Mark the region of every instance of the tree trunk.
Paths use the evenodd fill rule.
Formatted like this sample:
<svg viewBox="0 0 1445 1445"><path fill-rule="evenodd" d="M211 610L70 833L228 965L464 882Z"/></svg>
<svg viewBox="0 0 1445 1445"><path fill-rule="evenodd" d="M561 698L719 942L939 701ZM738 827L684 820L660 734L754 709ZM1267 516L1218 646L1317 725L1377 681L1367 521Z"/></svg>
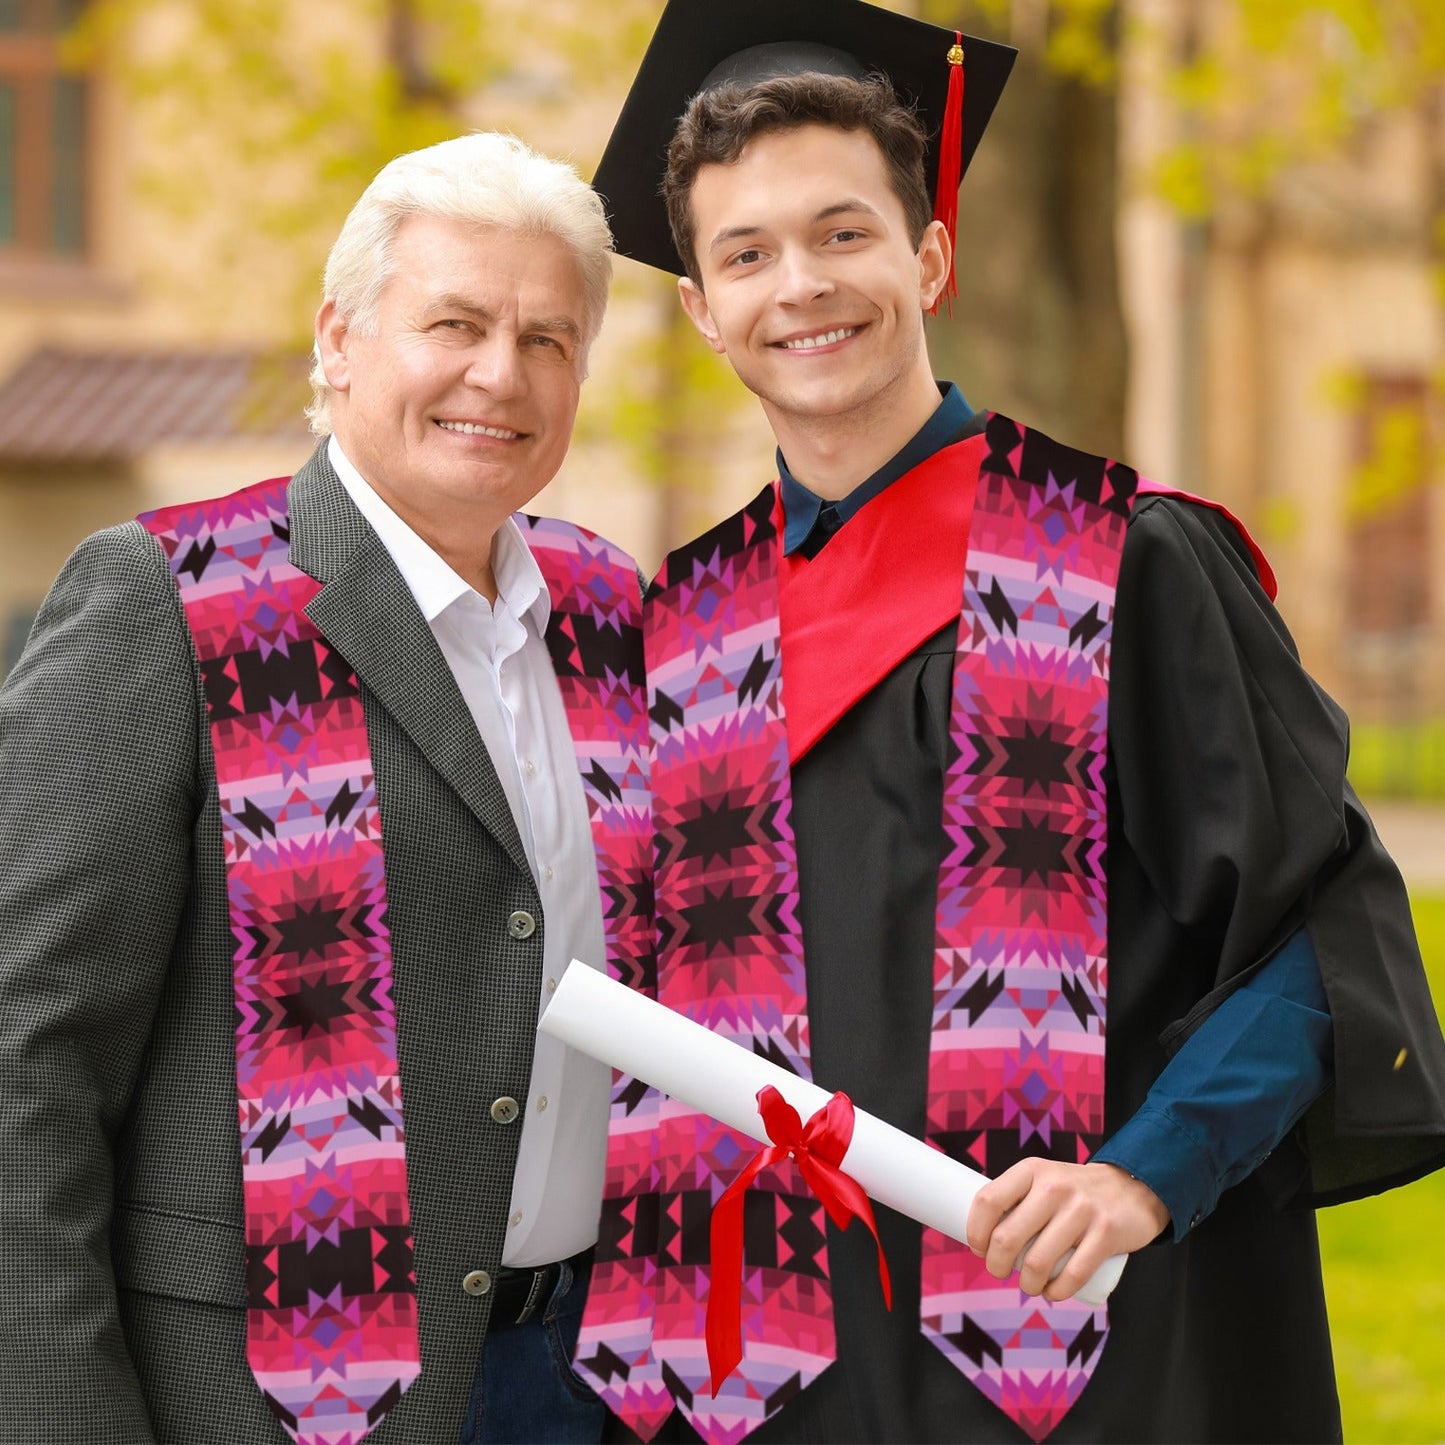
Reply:
<svg viewBox="0 0 1445 1445"><path fill-rule="evenodd" d="M936 373L958 381L973 405L1003 411L1076 447L1120 457L1123 446L1127 346L1118 289L1115 232L1117 186L1115 91L1050 72L1034 44L1020 59L961 190L957 265L959 293L952 315L930 322L930 347Z"/></svg>

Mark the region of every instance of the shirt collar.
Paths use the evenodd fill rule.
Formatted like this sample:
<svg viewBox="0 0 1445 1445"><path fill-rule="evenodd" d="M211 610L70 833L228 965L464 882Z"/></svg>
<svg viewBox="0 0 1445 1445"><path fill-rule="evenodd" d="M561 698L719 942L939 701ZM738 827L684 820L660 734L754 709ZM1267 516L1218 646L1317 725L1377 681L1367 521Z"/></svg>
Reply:
<svg viewBox="0 0 1445 1445"><path fill-rule="evenodd" d="M829 505L790 474L780 449L776 455L785 521L784 554L792 554L805 542L814 529L824 505L833 506L840 526L893 482L976 427L977 417L954 382L939 382L940 403L913 438L897 454L843 498Z"/></svg>
<svg viewBox="0 0 1445 1445"><path fill-rule="evenodd" d="M417 533L405 522L358 472L333 433L328 442L327 457L352 500L380 538L429 625L460 598L470 594L486 601ZM539 634L544 632L550 617L550 598L541 572L513 518L508 518L494 537L492 556L493 573L499 598L519 620L530 615Z"/></svg>

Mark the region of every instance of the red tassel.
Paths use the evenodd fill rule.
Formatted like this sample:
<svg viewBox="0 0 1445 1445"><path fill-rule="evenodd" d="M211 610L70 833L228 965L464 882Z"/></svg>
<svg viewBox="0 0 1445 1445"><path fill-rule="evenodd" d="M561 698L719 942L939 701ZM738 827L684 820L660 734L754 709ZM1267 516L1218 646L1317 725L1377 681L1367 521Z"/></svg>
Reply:
<svg viewBox="0 0 1445 1445"><path fill-rule="evenodd" d="M964 55L961 31L955 31L956 40L947 57L950 69L945 111L939 140L939 160L934 219L943 223L950 242L950 261L948 277L931 310L931 314L937 314L939 304L947 299L950 316L951 302L957 295L954 248L956 241L959 190L962 163L964 77Z"/></svg>

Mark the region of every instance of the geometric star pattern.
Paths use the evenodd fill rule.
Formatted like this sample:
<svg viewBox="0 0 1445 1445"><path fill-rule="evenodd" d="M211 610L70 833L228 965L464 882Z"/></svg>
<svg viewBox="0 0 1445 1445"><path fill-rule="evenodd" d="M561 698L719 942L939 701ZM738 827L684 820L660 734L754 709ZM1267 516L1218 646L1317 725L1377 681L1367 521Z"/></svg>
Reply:
<svg viewBox="0 0 1445 1445"><path fill-rule="evenodd" d="M954 685L935 952L935 998L927 1113L929 1138L992 1177L1024 1157L1039 1155L1082 1163L1096 1147L1103 1129L1107 910L1105 869L1108 670L1115 587L1137 476L1126 467L1073 451L995 414L988 419L968 551ZM1054 1429L1087 1383L1107 1335L1107 1309L1032 1299L1007 1282L997 1282L968 1250L934 1230L924 1231L921 1316L924 1333L987 1396L1037 1441Z"/></svg>
<svg viewBox="0 0 1445 1445"><path fill-rule="evenodd" d="M662 1003L804 1077L810 1077L796 859L790 819L788 745L782 701L777 585L778 540L770 487L741 513L670 557L654 585L645 621L659 973ZM743 1361L713 1397L704 1342L712 1205L758 1149L753 1140L671 1100L642 1129L649 1099L624 1117L614 1110L602 1233L574 1364L613 1411L647 1439L676 1404L705 1440L738 1440L830 1363L835 1355L822 1208L788 1160L747 1195L742 1302Z"/></svg>
<svg viewBox="0 0 1445 1445"><path fill-rule="evenodd" d="M311 1445L352 1445L373 1428L421 1371L380 821L365 723L355 676L303 611L320 585L290 563L286 480L278 478L218 500L161 509L138 519L166 550L181 596L204 682L220 801L234 956L238 1105L242 1138L248 1296L247 1357L269 1407L298 1441Z"/></svg>
<svg viewBox="0 0 1445 1445"><path fill-rule="evenodd" d="M602 892L607 967L614 978L655 997L656 975L652 923L651 803L648 782L648 735L638 574L633 559L610 543L571 523L517 514L516 519L548 587L552 613L545 633L584 788Z"/></svg>
<svg viewBox="0 0 1445 1445"><path fill-rule="evenodd" d="M574 742L590 818L602 898L609 975L655 1000L657 975L653 930L653 869L648 720L638 576L633 560L610 544L569 523L516 516L547 583L552 607L546 638ZM672 1408L665 1383L650 1350L654 1249L636 1249L636 1243L658 1237L656 1131L664 1100L657 1091L621 1074L614 1076L605 1169L605 1201L597 1257L610 1263L593 1271L588 1304L606 1322L589 1350L618 1410L660 1422Z"/></svg>
<svg viewBox="0 0 1445 1445"><path fill-rule="evenodd" d="M292 1435L306 1445L355 1445L376 1425L420 1372L413 1245L409 1213L380 820L357 679L303 611L320 584L290 564L286 478L213 501L159 510L138 519L164 548L176 578L200 665L215 758L235 955L238 1105L242 1130L248 1301L248 1359L269 1406ZM547 636L577 752L597 853L609 963L615 975L640 986L652 975L645 700L635 566L627 556L577 528L519 517L547 582L553 607Z"/></svg>
<svg viewBox="0 0 1445 1445"><path fill-rule="evenodd" d="M268 1405L294 1438L309 1445L353 1445L375 1425L421 1371L380 821L365 723L355 676L303 611L320 585L290 563L286 478L212 501L161 509L138 519L162 544L176 579L202 673L219 791L234 957L238 1106L242 1136L248 1296L247 1357Z"/></svg>

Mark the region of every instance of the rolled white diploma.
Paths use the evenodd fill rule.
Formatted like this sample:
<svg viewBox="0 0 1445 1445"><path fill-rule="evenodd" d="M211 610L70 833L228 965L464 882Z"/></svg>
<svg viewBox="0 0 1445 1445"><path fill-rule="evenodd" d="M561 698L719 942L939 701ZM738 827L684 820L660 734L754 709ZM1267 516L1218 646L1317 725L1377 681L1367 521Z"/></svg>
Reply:
<svg viewBox="0 0 1445 1445"><path fill-rule="evenodd" d="M569 964L542 1016L538 1029L764 1144L770 1143L758 1109L756 1093L771 1083L806 1121L829 1102L832 1094L575 959ZM841 1166L872 1199L964 1243L969 1205L987 1177L893 1126L855 1108L854 1133ZM1074 1297L1088 1305L1102 1304L1120 1279L1126 1256L1106 1259Z"/></svg>

